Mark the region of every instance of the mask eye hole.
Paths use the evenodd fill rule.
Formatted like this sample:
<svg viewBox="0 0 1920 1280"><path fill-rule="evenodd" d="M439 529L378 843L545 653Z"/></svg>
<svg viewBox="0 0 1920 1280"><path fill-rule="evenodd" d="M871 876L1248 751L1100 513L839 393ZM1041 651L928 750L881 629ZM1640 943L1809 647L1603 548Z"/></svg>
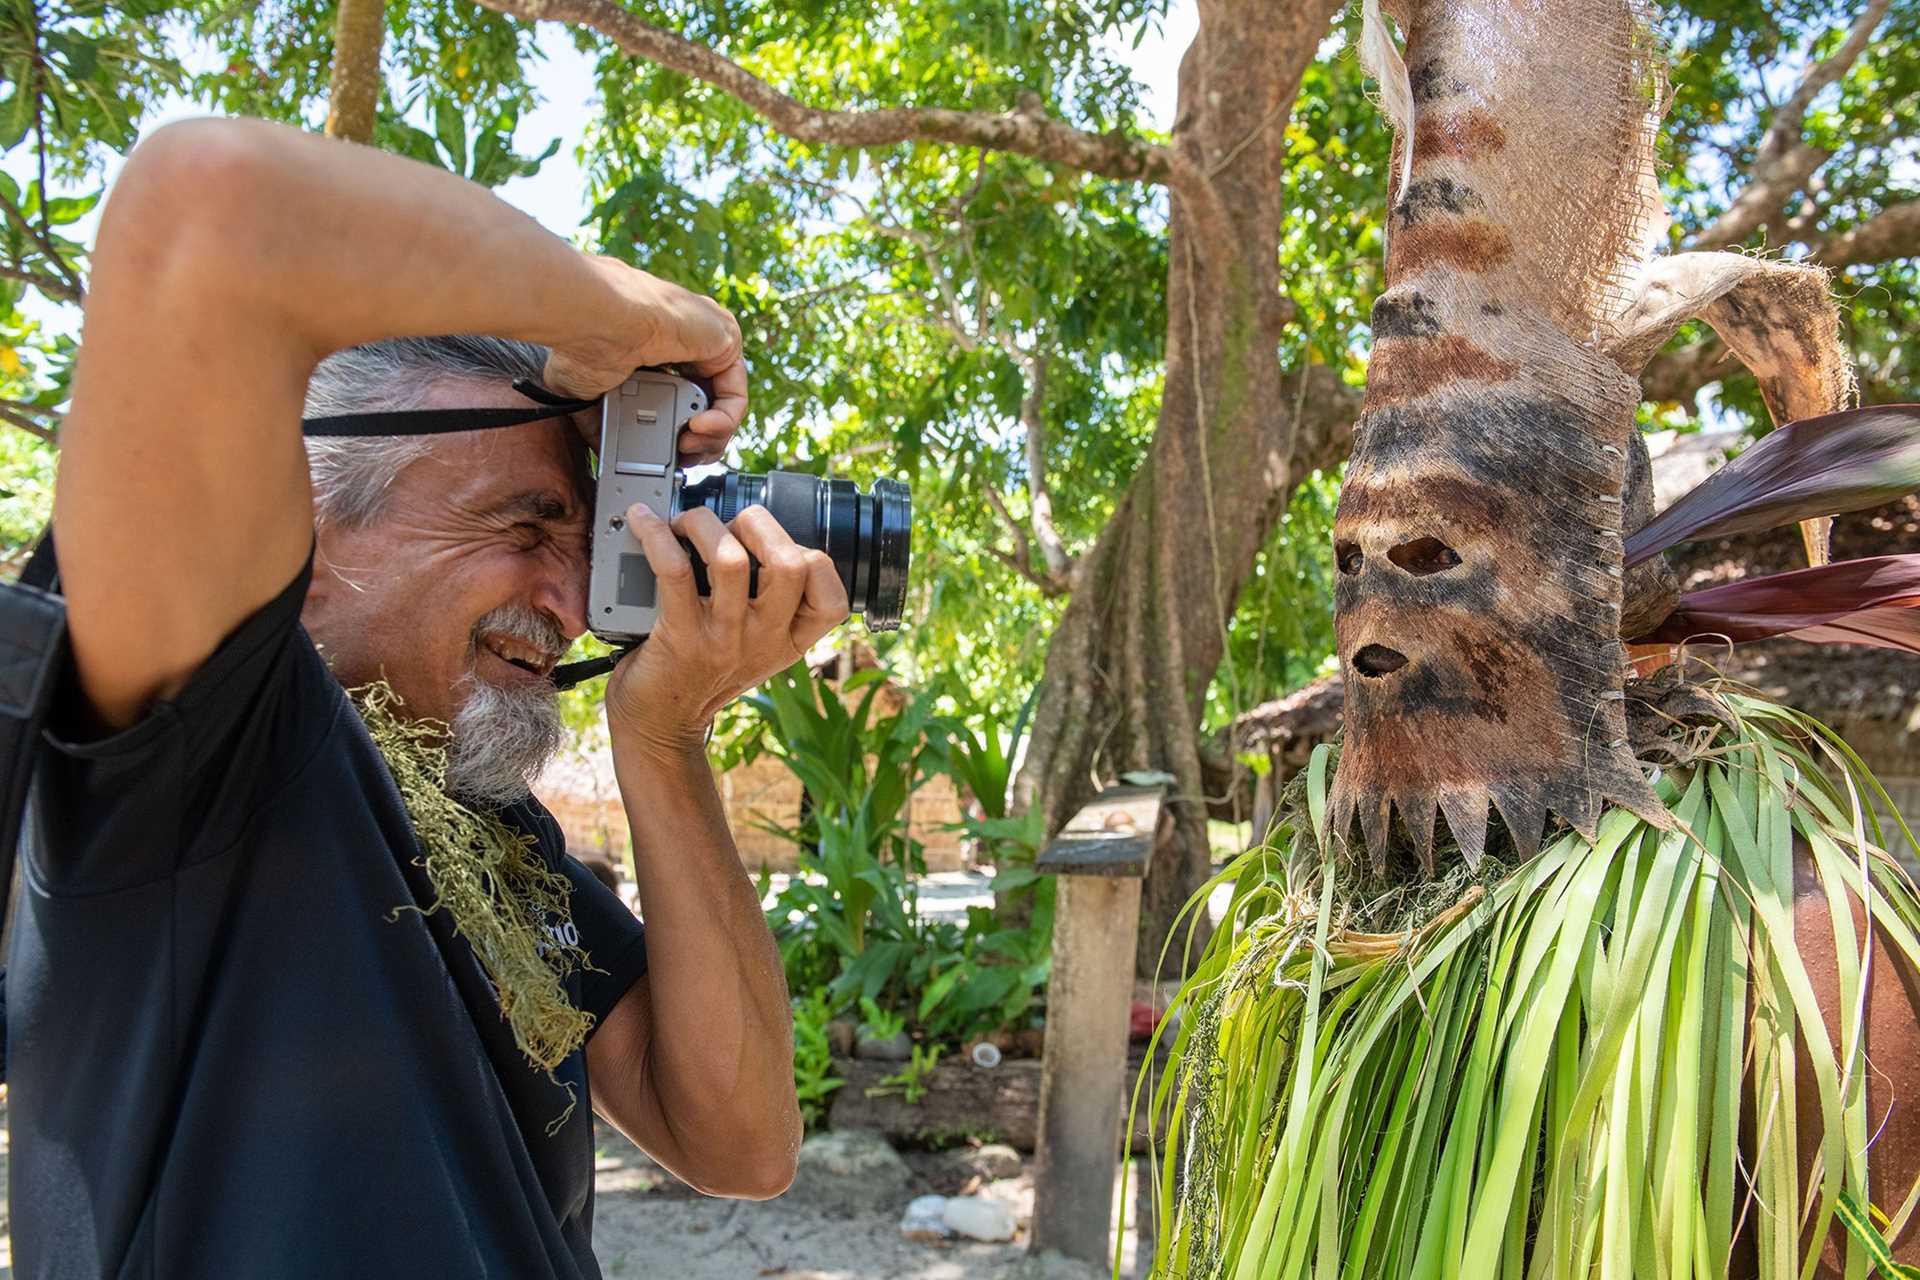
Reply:
<svg viewBox="0 0 1920 1280"><path fill-rule="evenodd" d="M1451 569L1461 564L1461 558L1455 550L1437 538L1429 536L1394 546L1388 553L1390 561L1414 576L1425 576Z"/></svg>
<svg viewBox="0 0 1920 1280"><path fill-rule="evenodd" d="M1337 543L1335 548L1337 565L1340 572L1347 575L1358 574L1364 562L1364 555L1356 543L1342 541Z"/></svg>

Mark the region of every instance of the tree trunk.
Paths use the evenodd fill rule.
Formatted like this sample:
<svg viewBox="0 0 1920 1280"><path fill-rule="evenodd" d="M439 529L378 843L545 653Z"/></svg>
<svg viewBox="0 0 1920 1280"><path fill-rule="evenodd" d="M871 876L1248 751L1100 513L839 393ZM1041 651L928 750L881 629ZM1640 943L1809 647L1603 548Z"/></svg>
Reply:
<svg viewBox="0 0 1920 1280"><path fill-rule="evenodd" d="M381 87L380 62L385 30L385 0L338 0L326 135L364 144L372 141Z"/></svg>
<svg viewBox="0 0 1920 1280"><path fill-rule="evenodd" d="M1173 185L1170 198L1167 369L1162 409L1149 454L1082 569L1081 582L1051 640L1043 688L1016 796L1022 805L1041 805L1054 832L1104 783L1127 769L1170 773L1173 835L1157 853L1144 888L1137 967L1152 976L1176 913L1209 872L1209 854L1198 734L1206 692L1220 662L1237 594L1301 474L1300 455L1337 453L1353 405L1330 370L1309 368L1306 379L1282 376L1275 349L1289 313L1279 287L1276 245L1281 226L1285 125L1300 78L1338 6L1317 0L1296 9L1202 4L1200 32L1183 59L1174 140L1199 176Z"/></svg>

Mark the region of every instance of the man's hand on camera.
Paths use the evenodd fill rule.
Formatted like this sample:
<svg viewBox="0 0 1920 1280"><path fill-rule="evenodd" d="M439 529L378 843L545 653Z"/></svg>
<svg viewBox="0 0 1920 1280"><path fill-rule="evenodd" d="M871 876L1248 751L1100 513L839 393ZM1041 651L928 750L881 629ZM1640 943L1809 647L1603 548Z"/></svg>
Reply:
<svg viewBox="0 0 1920 1280"><path fill-rule="evenodd" d="M747 408L747 372L742 356L742 335L736 319L720 304L608 256L590 259L632 308L632 323L587 344L553 347L542 379L549 390L584 399L596 398L619 384L637 367L677 365L707 380L711 390L711 406L691 419L679 439L679 460L684 466L720 461ZM579 424L591 448L599 448L598 411L581 416Z"/></svg>
<svg viewBox="0 0 1920 1280"><path fill-rule="evenodd" d="M619 665L608 682L607 705L610 727L648 749L676 753L701 746L714 715L729 701L795 661L849 613L848 595L827 553L798 546L763 506L748 507L727 526L703 506L679 515L669 525L640 505L628 509L627 520L657 578L659 609L657 625L644 645ZM705 563L711 595L697 595L691 561L677 537L690 540ZM749 599L750 557L759 562L757 594Z"/></svg>

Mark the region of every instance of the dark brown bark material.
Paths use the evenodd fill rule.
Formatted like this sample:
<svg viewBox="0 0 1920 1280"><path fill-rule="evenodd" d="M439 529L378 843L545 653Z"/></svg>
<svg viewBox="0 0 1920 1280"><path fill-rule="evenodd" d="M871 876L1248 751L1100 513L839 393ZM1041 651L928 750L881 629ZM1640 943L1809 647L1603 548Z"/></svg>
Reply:
<svg viewBox="0 0 1920 1280"><path fill-rule="evenodd" d="M381 87L380 63L385 31L385 0L340 0L336 14L335 49L329 89L329 110L324 132L329 136L365 144L372 141Z"/></svg>
<svg viewBox="0 0 1920 1280"><path fill-rule="evenodd" d="M1376 303L1365 407L1336 517L1336 632L1344 686L1347 736L1328 803L1333 832L1344 842L1357 816L1375 870L1384 872L1395 814L1427 873L1435 872L1436 810L1469 866L1481 859L1492 804L1522 856L1534 853L1551 812L1590 836L1607 801L1667 821L1627 748L1619 639L1622 602L1621 538L1637 386L1589 341L1618 306L1621 282L1654 216L1648 45L1632 0L1549 3L1523 12L1499 3L1404 3L1409 75L1404 93L1383 93L1413 158L1390 212L1385 294Z"/></svg>
<svg viewBox="0 0 1920 1280"><path fill-rule="evenodd" d="M1171 203L1168 362L1159 426L1147 458L1104 533L1080 565L1080 585L1054 635L1018 795L1042 808L1055 831L1104 781L1130 769L1171 774L1172 837L1156 852L1143 894L1137 968L1145 976L1156 971L1173 918L1210 869L1198 728L1205 693L1222 659L1225 635L1239 589L1300 476L1302 459L1339 456L1353 403L1330 370L1312 367L1306 385L1282 376L1274 349L1288 315L1280 300L1276 245L1283 215L1284 125L1302 74L1338 5L1319 0L1299 7L1202 5L1199 35L1183 61L1173 146L1208 176L1204 191L1176 187Z"/></svg>

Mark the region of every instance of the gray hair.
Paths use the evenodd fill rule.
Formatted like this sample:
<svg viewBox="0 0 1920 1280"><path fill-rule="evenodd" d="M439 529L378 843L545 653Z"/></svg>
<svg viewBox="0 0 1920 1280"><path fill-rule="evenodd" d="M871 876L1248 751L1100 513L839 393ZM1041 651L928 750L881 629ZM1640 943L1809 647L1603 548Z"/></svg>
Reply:
<svg viewBox="0 0 1920 1280"><path fill-rule="evenodd" d="M303 415L309 417L408 410L420 407L428 391L442 380L461 379L497 382L525 379L540 381L548 350L533 343L476 335L392 338L338 351L323 359L310 376ZM309 438L306 443L317 521L348 527L365 526L380 513L389 484L404 468L427 453L429 436Z"/></svg>

